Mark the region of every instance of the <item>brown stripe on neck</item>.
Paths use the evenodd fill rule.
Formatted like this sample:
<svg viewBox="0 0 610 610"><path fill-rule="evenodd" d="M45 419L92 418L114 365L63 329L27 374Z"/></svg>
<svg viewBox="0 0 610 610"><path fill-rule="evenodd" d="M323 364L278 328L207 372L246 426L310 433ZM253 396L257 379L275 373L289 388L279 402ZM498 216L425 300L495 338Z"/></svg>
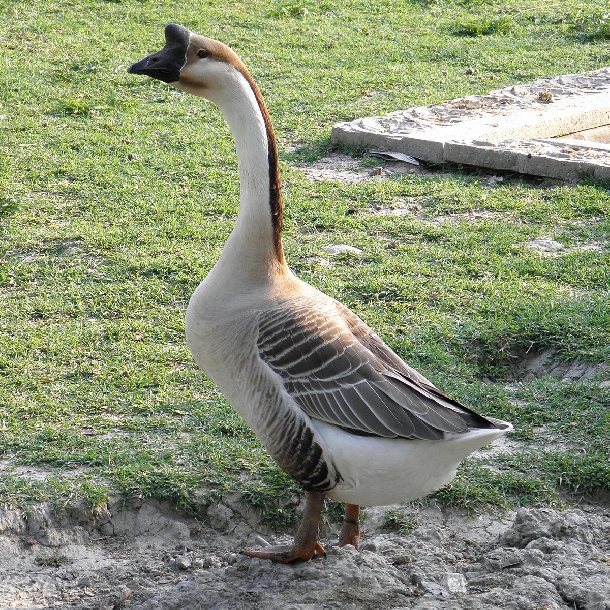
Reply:
<svg viewBox="0 0 610 610"><path fill-rule="evenodd" d="M275 250L280 264L285 265L285 261L282 242L283 218L283 204L277 147L276 139L270 116L263 97L258 86L244 64L229 48L225 46L226 51L225 60L236 68L246 79L252 89L261 112L265 126L267 136L268 146L269 188L270 188L269 199L274 237Z"/></svg>
<svg viewBox="0 0 610 610"><path fill-rule="evenodd" d="M187 53L187 65L190 60L196 61L198 49L205 48L216 60L223 61L232 66L242 74L249 84L254 94L262 115L266 130L268 145L269 188L270 186L269 200L274 238L275 249L279 263L285 265L282 241L283 217L283 205L276 139L269 113L260 90L246 67L237 55L226 44L191 33L189 49Z"/></svg>
<svg viewBox="0 0 610 610"><path fill-rule="evenodd" d="M276 138L269 113L262 95L255 81L247 70L243 70L242 72L252 89L260 109L264 122L267 134L268 148L269 184L270 189L269 198L274 236L275 249L280 263L285 263L282 241L283 219L283 203L277 146Z"/></svg>

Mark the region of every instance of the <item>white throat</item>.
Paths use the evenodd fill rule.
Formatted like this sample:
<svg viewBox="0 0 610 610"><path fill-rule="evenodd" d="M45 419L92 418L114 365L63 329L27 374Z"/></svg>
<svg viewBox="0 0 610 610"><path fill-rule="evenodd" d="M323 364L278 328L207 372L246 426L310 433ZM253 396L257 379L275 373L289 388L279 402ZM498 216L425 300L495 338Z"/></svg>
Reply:
<svg viewBox="0 0 610 610"><path fill-rule="evenodd" d="M219 86L211 86L201 90L176 84L179 89L205 97L217 105L228 123L234 138L238 160L238 168L240 184L240 208L236 225L224 248L216 267L222 268L225 275L232 272L247 273L250 280L263 280L285 265L278 260L270 203L269 147L267 130L262 112L251 85L243 74L233 66L218 61L214 67L213 78L219 82Z"/></svg>

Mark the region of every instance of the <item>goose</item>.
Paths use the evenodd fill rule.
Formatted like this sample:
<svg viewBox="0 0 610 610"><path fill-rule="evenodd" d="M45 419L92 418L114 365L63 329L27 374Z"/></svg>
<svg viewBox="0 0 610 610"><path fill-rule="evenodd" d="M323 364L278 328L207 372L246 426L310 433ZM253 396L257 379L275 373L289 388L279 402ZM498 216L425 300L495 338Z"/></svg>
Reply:
<svg viewBox="0 0 610 610"><path fill-rule="evenodd" d="M296 277L287 266L282 245L283 204L276 139L266 105L255 81L238 56L225 44L194 33L182 25L172 24L165 27L165 47L127 68L130 74L146 75L216 104L228 123L236 146L240 187L240 205L236 222L217 262L192 295L186 313L186 341L197 365L214 381L228 401L253 430L276 463L305 490L305 507L292 544L245 550L247 555L286 563L326 555L318 539L319 521L326 497L346 503L339 544L360 547L359 506L383 506L422 498L452 481L461 459L512 429L511 423L480 415L454 401L396 355L370 327L344 305Z"/></svg>

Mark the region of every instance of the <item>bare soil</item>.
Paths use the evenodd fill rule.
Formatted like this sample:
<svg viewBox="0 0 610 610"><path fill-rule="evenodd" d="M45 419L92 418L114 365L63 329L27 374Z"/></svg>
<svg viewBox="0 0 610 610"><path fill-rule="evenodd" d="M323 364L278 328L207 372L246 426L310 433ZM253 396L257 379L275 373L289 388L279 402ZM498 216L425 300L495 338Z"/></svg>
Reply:
<svg viewBox="0 0 610 610"><path fill-rule="evenodd" d="M407 536L385 532L380 527L388 507L367 510L361 550L336 547L338 525L324 524L321 534L328 556L287 566L247 557L241 553L247 546L290 539L286 532L273 533L261 525L259 517L236 496L210 508L204 521L194 520L152 500L125 506L117 499L107 509L94 514L78 506L55 513L44 504L25 511L5 509L0 512L0 608L56 609L79 608L85 610L127 608L152 610L249 609L428 609L553 609L610 610L610 509L587 505L578 510L524 509L502 515L470 515L429 505L411 510L409 516L413 529Z"/></svg>
<svg viewBox="0 0 610 610"><path fill-rule="evenodd" d="M387 179L398 174L412 174L429 173L423 165L417 166L403 162L381 161L374 167L363 167L361 159L339 153L334 153L313 163L296 168L304 172L311 181L336 181L348 184L367 181L373 179Z"/></svg>

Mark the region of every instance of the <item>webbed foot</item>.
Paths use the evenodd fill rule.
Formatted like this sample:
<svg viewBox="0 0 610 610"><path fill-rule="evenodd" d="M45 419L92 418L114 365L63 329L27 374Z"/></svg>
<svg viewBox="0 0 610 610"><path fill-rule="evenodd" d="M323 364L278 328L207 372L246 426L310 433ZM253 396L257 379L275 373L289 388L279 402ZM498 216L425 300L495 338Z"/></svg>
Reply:
<svg viewBox="0 0 610 610"><path fill-rule="evenodd" d="M326 556L324 549L318 540L318 528L321 512L324 505L325 494L319 493L307 492L305 509L302 520L295 535L294 545L281 545L258 549L245 549L245 555L283 563L288 563L298 560L309 560L317 556Z"/></svg>
<svg viewBox="0 0 610 610"><path fill-rule="evenodd" d="M298 560L302 560L306 561L318 556L326 556L325 551L321 544L316 540L314 545L309 545L305 547L294 545L280 545L267 547L260 550L256 549L246 549L244 552L247 556L260 558L282 563L290 563Z"/></svg>

